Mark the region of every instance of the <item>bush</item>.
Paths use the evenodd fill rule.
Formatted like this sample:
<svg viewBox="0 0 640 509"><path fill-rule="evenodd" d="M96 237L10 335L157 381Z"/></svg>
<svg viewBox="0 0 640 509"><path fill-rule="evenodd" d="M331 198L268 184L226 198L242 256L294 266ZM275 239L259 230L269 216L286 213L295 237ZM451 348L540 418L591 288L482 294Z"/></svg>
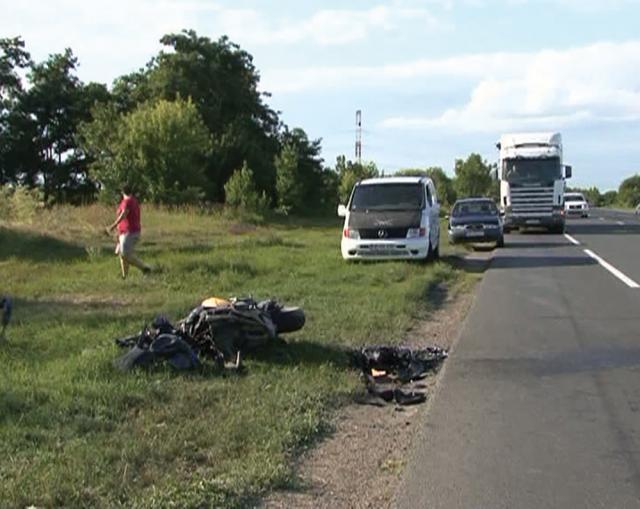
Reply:
<svg viewBox="0 0 640 509"><path fill-rule="evenodd" d="M245 161L241 169L235 171L224 186L226 198L226 204L231 207L240 211L259 214L265 212L269 207L269 201L265 191L259 194L255 185L253 173Z"/></svg>
<svg viewBox="0 0 640 509"><path fill-rule="evenodd" d="M0 186L0 219L6 221L11 221L29 224L32 223L43 206L42 192L37 189L31 189L22 186L12 187L6 186Z"/></svg>

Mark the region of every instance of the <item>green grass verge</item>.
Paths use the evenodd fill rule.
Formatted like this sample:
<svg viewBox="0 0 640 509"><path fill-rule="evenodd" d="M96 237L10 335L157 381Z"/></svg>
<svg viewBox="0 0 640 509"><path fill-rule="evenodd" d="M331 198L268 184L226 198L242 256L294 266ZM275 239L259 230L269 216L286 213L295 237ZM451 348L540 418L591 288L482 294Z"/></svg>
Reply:
<svg viewBox="0 0 640 509"><path fill-rule="evenodd" d="M112 211L97 207L44 211L32 227L0 226L0 291L15 295L16 307L8 341L0 346L0 506L131 507L242 507L269 490L295 485L291 458L325 432L332 412L351 398L359 383L357 373L349 369L342 350L345 346L400 341L411 323L437 305L429 302L430 287L446 281L452 289L467 280L447 263L418 264L401 262L346 264L339 255L340 223L292 222L257 227L191 211L144 210L140 255L161 270L149 278L134 272L129 280L121 282L111 240L100 235L100 227L111 219ZM246 374L219 373L212 369L185 375L161 368L146 372L120 373L111 366L119 352L111 339L137 330L159 312L178 319L206 296L273 296L285 303L304 306L308 319L304 330L286 338L288 343L246 358Z"/></svg>

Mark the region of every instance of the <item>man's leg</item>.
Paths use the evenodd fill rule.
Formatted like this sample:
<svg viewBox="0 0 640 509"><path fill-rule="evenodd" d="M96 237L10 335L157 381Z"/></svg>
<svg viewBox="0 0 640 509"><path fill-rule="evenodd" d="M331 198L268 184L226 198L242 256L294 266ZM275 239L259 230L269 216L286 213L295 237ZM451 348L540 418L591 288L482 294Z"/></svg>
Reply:
<svg viewBox="0 0 640 509"><path fill-rule="evenodd" d="M149 272L151 270L149 266L142 261L135 253L135 247L138 241L139 237L136 233L136 235L128 235L123 245L124 249L124 255L128 264L132 265L136 267L145 273Z"/></svg>
<svg viewBox="0 0 640 509"><path fill-rule="evenodd" d="M122 278L126 279L127 276L129 271L129 262L125 256L121 254L119 257L120 261Z"/></svg>

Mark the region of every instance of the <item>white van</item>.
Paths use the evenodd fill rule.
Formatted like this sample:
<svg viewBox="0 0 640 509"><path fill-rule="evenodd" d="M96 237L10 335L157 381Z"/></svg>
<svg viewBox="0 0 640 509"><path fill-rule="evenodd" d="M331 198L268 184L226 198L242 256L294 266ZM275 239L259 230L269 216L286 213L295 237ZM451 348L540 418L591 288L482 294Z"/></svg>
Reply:
<svg viewBox="0 0 640 509"><path fill-rule="evenodd" d="M440 235L439 212L440 208L435 188L432 180L426 177L389 177L363 180L354 186L348 205L339 205L338 215L345 218L341 246L343 259L425 259L439 256L439 241Z"/></svg>

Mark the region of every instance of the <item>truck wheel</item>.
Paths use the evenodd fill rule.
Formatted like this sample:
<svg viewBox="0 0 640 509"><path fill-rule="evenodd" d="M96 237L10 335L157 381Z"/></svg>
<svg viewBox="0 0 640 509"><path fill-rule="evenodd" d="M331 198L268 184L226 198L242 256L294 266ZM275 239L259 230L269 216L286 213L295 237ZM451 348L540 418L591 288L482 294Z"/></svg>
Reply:
<svg viewBox="0 0 640 509"><path fill-rule="evenodd" d="M503 248L505 245L504 238L503 236L499 238L496 244L496 247L501 248Z"/></svg>

